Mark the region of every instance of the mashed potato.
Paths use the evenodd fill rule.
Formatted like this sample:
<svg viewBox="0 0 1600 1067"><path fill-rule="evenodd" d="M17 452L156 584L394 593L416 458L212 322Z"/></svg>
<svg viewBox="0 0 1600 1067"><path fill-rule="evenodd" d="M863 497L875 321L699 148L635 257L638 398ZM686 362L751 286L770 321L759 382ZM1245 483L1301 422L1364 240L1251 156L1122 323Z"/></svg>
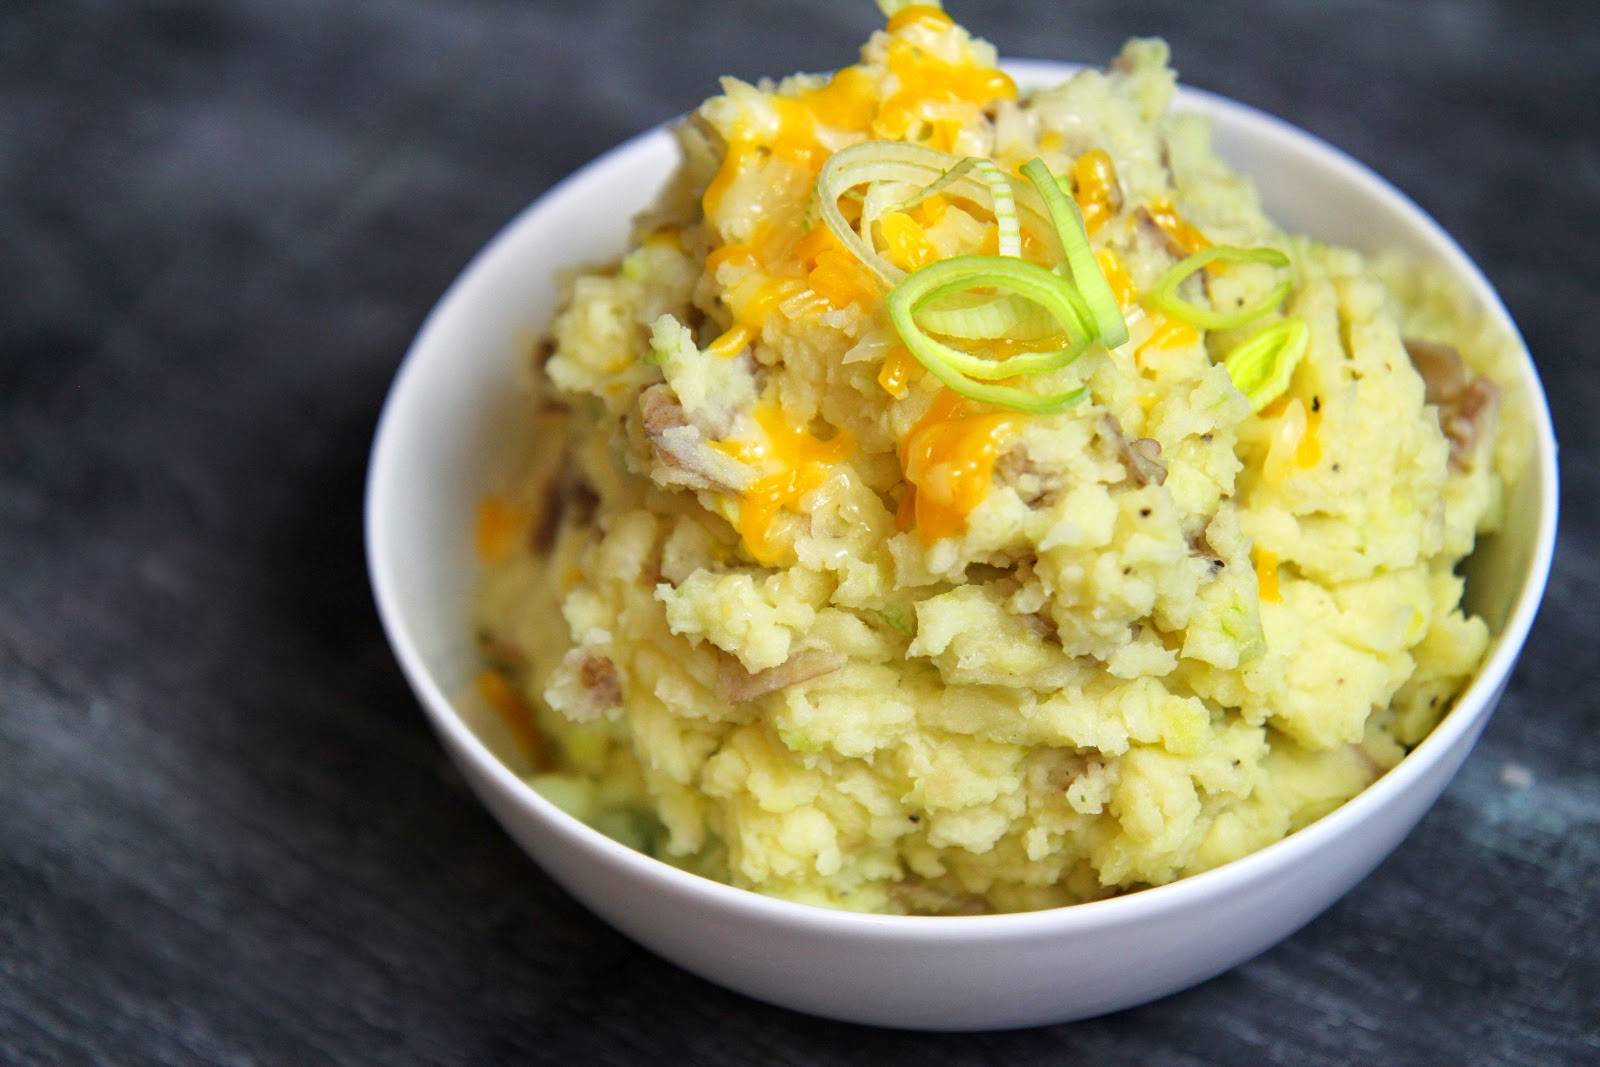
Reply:
<svg viewBox="0 0 1600 1067"><path fill-rule="evenodd" d="M991 50L932 6L894 11L846 70L755 85L732 80L677 129L683 164L619 264L574 276L528 389L537 447L479 515L481 692L521 740L520 767L546 796L622 840L677 865L763 893L836 907L894 913L1013 912L1097 899L1209 869L1283 838L1361 791L1431 730L1486 650L1486 624L1462 611L1457 564L1501 517L1502 487L1520 452L1497 411L1511 352L1458 298L1418 271L1280 232L1262 213L1252 185L1213 155L1204 119L1168 109L1176 85L1162 41L1133 40L1106 71L1085 70L1055 88L1020 95ZM1045 313L980 270L1032 262L1067 309ZM958 256L951 286L895 320L889 295ZM1038 159L1076 207L1058 227L1044 187L1021 170ZM1070 230L1087 237L1090 261L1068 255Z"/></svg>

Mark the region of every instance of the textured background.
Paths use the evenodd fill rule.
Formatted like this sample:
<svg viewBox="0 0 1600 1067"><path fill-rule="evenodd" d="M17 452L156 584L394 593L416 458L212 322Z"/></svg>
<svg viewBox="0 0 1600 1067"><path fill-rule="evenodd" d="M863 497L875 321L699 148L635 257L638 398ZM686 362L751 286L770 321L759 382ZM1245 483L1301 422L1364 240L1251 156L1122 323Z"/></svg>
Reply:
<svg viewBox="0 0 1600 1067"><path fill-rule="evenodd" d="M1085 1024L996 1035L907 1035L811 1020L712 987L635 948L564 896L499 831L452 773L388 655L370 603L360 546L360 496L369 437L390 376L424 313L471 254L534 195L609 145L696 104L725 72L747 76L843 64L879 18L867 0L806 4L571 0L550 3L260 0L124 3L23 0L0 6L0 1060L9 1063L744 1063L1578 1063L1600 1058L1600 784L1596 423L1591 389L1600 197L1600 20L1583 6L1464 0L1419 4L952 1L957 15L1010 54L1102 62L1133 32L1167 35L1185 79L1285 116L1367 161L1417 199L1481 261L1522 327L1553 397L1566 489L1562 539L1548 598L1504 705L1444 800L1375 876L1295 937L1235 972L1159 1003Z"/></svg>

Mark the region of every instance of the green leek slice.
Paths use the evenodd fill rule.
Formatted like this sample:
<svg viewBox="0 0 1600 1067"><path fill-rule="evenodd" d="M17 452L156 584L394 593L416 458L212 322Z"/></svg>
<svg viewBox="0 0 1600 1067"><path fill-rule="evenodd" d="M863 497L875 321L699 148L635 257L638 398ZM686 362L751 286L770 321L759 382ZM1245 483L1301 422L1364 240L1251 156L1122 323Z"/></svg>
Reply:
<svg viewBox="0 0 1600 1067"><path fill-rule="evenodd" d="M1249 248L1227 245L1216 245L1190 255L1169 269L1146 295L1143 301L1155 310L1200 329L1228 329L1242 326L1268 315L1280 305L1292 291L1293 283L1287 279L1277 285L1258 301L1232 312L1222 312L1202 307L1176 296L1177 287L1190 276L1216 262L1243 263L1260 263L1276 267L1289 267L1289 258L1280 250L1266 246Z"/></svg>
<svg viewBox="0 0 1600 1067"><path fill-rule="evenodd" d="M1253 411L1258 412L1287 391L1295 368L1309 349L1310 331L1305 319L1298 317L1290 317L1265 327L1231 350L1222 363L1235 385L1250 401Z"/></svg>

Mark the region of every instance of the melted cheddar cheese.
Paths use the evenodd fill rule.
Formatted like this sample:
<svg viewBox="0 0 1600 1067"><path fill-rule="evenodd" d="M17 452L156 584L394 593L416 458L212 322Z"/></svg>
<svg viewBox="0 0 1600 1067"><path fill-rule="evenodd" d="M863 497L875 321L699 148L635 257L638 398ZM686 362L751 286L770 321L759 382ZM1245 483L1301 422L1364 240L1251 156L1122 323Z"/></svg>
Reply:
<svg viewBox="0 0 1600 1067"><path fill-rule="evenodd" d="M486 496L480 500L475 513L474 540L477 558L484 563L499 563L510 557L527 525L527 516L503 498L496 496Z"/></svg>
<svg viewBox="0 0 1600 1067"><path fill-rule="evenodd" d="M1013 412L990 411L945 388L906 437L900 448L900 461L910 490L902 507L909 510L921 541L926 544L962 531L969 515L990 492L995 463L1025 417Z"/></svg>
<svg viewBox="0 0 1600 1067"><path fill-rule="evenodd" d="M877 378L878 384L890 395L898 399L906 394L910 378L920 365L916 359L902 343L894 347L884 361Z"/></svg>
<svg viewBox="0 0 1600 1067"><path fill-rule="evenodd" d="M742 493L737 528L747 549L758 562L769 564L779 561L787 548L773 537L773 525L780 510L794 508L805 495L822 486L833 466L849 458L854 450L854 439L843 430L824 442L802 428L792 426L783 412L774 405L762 404L754 414L761 436L754 442L735 440L720 442L717 446L741 461L766 471Z"/></svg>
<svg viewBox="0 0 1600 1067"><path fill-rule="evenodd" d="M1084 153L1074 161L1071 171L1074 198L1083 214L1086 230L1092 236L1114 214L1117 180L1113 161L1105 150L1096 148Z"/></svg>
<svg viewBox="0 0 1600 1067"><path fill-rule="evenodd" d="M1177 249L1184 255L1191 255L1210 247L1212 242L1200 231L1185 219L1169 199L1160 198L1150 202L1145 209L1152 222L1170 238Z"/></svg>
<svg viewBox="0 0 1600 1067"><path fill-rule="evenodd" d="M1147 353L1178 349L1191 346L1199 342L1200 336L1198 329L1192 325L1183 321L1169 318L1161 321L1151 332L1149 336L1135 351L1135 358L1142 363L1147 359Z"/></svg>
<svg viewBox="0 0 1600 1067"><path fill-rule="evenodd" d="M1280 560L1276 553L1264 548L1258 547L1252 552L1260 599L1265 602L1279 603L1282 599L1279 580Z"/></svg>

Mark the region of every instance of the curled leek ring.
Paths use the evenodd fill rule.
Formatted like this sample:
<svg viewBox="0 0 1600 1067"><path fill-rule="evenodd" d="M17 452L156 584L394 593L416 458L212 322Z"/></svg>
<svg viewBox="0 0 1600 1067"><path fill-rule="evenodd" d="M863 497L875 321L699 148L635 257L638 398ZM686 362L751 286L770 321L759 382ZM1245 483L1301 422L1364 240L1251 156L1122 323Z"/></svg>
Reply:
<svg viewBox="0 0 1600 1067"><path fill-rule="evenodd" d="M1276 267L1289 267L1289 258L1280 250L1269 247L1246 248L1228 245L1217 245L1192 254L1169 269L1146 295L1145 302L1154 309L1197 328L1221 330L1242 326L1268 315L1292 292L1293 283L1285 279L1258 301L1230 313L1204 308L1176 296L1176 288L1190 276L1214 262L1260 263Z"/></svg>
<svg viewBox="0 0 1600 1067"><path fill-rule="evenodd" d="M889 293L886 306L891 320L911 354L950 389L971 399L1032 413L1058 412L1082 400L1088 391L1086 386L1058 393L1035 393L1014 386L991 384L1001 379L1031 376L1064 367L1074 361L1096 338L1093 316L1080 293L1059 274L1017 258L993 256L962 256L936 262L908 276ZM999 361L966 353L932 337L916 320L918 311L980 288L1001 289L1035 304L1054 320L1071 341L1066 347L1045 352L1019 354Z"/></svg>

